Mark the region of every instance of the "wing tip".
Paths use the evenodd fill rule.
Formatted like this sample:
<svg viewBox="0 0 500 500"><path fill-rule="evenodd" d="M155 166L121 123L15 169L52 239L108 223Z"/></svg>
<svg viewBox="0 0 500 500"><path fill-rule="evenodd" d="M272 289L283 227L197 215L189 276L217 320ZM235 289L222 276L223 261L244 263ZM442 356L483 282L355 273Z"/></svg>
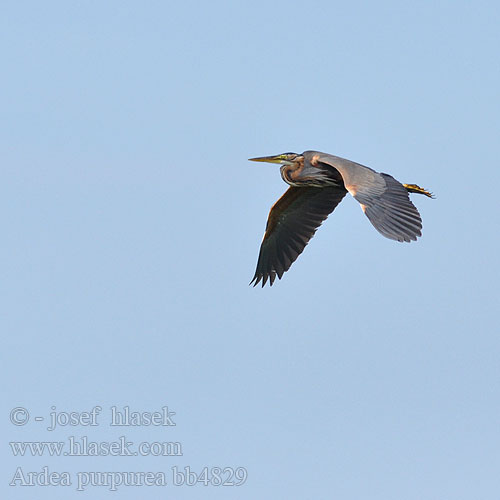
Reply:
<svg viewBox="0 0 500 500"><path fill-rule="evenodd" d="M248 285L255 287L262 282L261 287L263 288L269 280L269 286L273 286L276 278L281 279L281 277L274 271L267 273L262 273L256 272L254 276Z"/></svg>

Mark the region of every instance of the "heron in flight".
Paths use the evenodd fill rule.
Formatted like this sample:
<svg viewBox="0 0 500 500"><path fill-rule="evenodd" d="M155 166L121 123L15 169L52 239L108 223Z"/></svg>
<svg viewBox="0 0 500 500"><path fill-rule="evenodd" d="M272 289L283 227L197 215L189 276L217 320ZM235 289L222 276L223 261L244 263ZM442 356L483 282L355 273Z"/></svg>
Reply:
<svg viewBox="0 0 500 500"><path fill-rule="evenodd" d="M315 151L306 151L302 154L288 153L271 156L251 158L250 161L274 163L279 164L282 178L290 186L284 194L273 206L270 211L263 240L260 249L256 271L251 283L255 286L262 281L262 288L269 279L271 287L277 275L279 280L302 252L321 224L336 207L348 192L359 202L363 211L375 228L385 237L402 242L414 241L421 235L422 223L420 214L409 198L409 193L418 193L433 198L431 193L415 184L402 184L388 174L380 173L358 163L329 154Z"/></svg>

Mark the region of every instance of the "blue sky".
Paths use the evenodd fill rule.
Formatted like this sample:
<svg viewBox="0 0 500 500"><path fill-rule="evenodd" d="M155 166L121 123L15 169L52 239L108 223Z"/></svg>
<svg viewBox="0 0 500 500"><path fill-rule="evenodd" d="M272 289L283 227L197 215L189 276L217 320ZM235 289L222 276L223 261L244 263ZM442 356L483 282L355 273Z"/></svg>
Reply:
<svg viewBox="0 0 500 500"><path fill-rule="evenodd" d="M498 185L500 9L497 2L200 2L17 2L3 5L0 23L2 61L0 143L2 160L1 207L3 374L3 498L155 498L384 499L497 499L499 488L500 342L498 336ZM423 236L416 244L398 244L377 234L350 195L335 210L285 277L270 289L249 288L269 208L286 189L276 165L248 163L248 157L314 149L345 157L434 191L436 200L412 196L424 220ZM76 491L76 476L81 471L164 471L169 479L173 467L245 467L249 477L242 487L122 486L117 494L102 486ZM61 441L86 435L92 441L181 442L183 457L14 457L8 441ZM176 426L146 426L115 429L108 425L110 406L153 412L167 406L175 412ZM52 412L87 412L97 405L104 409L98 427L61 427L51 432L33 418ZM17 468L38 473L44 467L72 475L73 485L45 487L8 486ZM8 414L14 406L28 409L32 419L24 426L11 425Z"/></svg>

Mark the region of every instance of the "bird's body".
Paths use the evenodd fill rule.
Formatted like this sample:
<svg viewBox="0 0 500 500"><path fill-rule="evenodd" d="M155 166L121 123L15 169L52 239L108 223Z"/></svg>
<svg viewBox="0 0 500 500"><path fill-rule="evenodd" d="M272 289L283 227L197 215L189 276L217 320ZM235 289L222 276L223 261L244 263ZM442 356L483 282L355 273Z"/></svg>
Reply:
<svg viewBox="0 0 500 500"><path fill-rule="evenodd" d="M336 207L348 192L359 202L363 211L377 230L386 237L394 240L409 242L421 236L422 223L419 213L409 198L408 192L420 193L432 198L432 194L415 184L401 184L390 175L376 172L370 168L340 157L315 151L307 151L301 154L287 153L275 156L252 158L252 161L268 162L281 164L281 176L290 187L271 209L260 251L256 272L251 282L255 287L262 279L262 287L269 280L271 286L277 275L279 280L300 254L321 224Z"/></svg>

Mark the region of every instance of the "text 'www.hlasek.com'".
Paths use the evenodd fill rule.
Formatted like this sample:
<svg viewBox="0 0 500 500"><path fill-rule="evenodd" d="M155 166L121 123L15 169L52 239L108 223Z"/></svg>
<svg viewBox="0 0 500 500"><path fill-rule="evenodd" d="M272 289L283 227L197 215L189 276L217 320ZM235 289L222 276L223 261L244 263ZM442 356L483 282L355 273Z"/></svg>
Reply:
<svg viewBox="0 0 500 500"><path fill-rule="evenodd" d="M183 460L184 454L182 440L142 440L134 438L142 432L162 434L166 431L174 435L176 428L176 413L164 405L159 411L136 411L127 406L112 406L105 412L101 406L95 406L89 411L62 411L52 406L48 416L32 416L27 408L21 407L13 408L10 413L10 420L18 437L32 436L32 431L43 432L70 433L59 440L15 440L8 442L13 458L19 462L14 466L9 485L13 487L72 487L78 491L83 491L98 487L114 491L124 487L137 486L163 487L170 486L225 486L241 486L246 482L248 475L247 469L241 466L176 464L162 462L161 470L116 470L116 458L109 468L114 470L95 470L98 462L94 460L88 464L88 470L76 470L67 459L74 457L128 457L136 465L141 460L149 465L159 460ZM22 463L29 458L32 465L34 456L49 460L52 464L43 463L35 470L28 470ZM114 433L112 440L100 440L93 436L98 435L100 428ZM124 430L134 435L133 439L123 435ZM76 434L83 429L87 431L86 435ZM78 461L79 465L84 463L84 458Z"/></svg>

